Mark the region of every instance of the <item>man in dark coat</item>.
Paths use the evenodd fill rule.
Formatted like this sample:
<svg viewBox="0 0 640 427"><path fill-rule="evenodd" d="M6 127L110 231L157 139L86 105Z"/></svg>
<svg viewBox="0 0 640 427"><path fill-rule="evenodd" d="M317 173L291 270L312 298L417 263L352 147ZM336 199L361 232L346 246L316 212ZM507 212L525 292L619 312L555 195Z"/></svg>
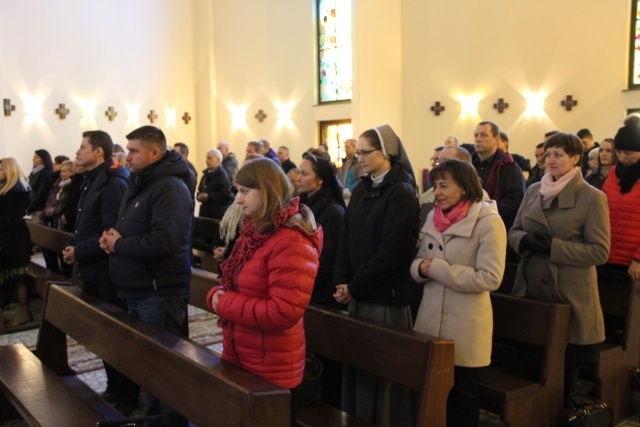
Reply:
<svg viewBox="0 0 640 427"><path fill-rule="evenodd" d="M234 197L230 180L226 171L221 165L222 155L220 151L216 149L212 149L207 152L206 159L207 169L204 170L200 184L198 188L197 199L201 203L199 216L215 219L221 219L226 210L233 201Z"/></svg>
<svg viewBox="0 0 640 427"><path fill-rule="evenodd" d="M76 164L83 172L84 178L79 199L73 237L63 251L63 259L68 264L78 263L78 275L82 279L83 289L89 293L123 308L125 307L124 301L117 298L117 293L113 285L109 271L109 256L100 248L99 240L103 231L115 225L122 198L127 186L126 181L130 173L122 166L114 163L112 159L113 143L111 137L105 132L98 130L83 132L80 147L76 153ZM126 416L138 405L139 391L137 385L104 362L107 378L107 389L103 396Z"/></svg>
<svg viewBox="0 0 640 427"><path fill-rule="evenodd" d="M128 134L127 161L131 174L115 227L104 232L100 240L101 249L110 254L110 269L112 278L120 296L126 299L130 315L178 335L187 336L187 304L190 292L191 269L190 256L190 236L192 217L192 199L184 180L189 174L189 167L180 154L174 150L167 150L166 139L162 131L154 126L143 126ZM152 396L149 396L149 415L163 413L169 415L170 426L188 426L187 420Z"/></svg>
<svg viewBox="0 0 640 427"><path fill-rule="evenodd" d="M514 221L519 207L524 197L525 183L524 177L520 168L515 162L512 157L498 148L500 133L498 126L492 122L480 122L474 131L475 151L472 157L472 161L481 179L484 190L488 193L490 198L497 201L498 210L508 231Z"/></svg>

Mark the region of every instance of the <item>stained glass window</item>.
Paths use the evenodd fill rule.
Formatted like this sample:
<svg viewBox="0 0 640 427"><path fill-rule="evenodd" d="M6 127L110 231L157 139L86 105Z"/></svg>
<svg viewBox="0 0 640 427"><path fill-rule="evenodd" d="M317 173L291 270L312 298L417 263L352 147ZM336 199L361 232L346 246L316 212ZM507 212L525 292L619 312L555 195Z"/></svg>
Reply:
<svg viewBox="0 0 640 427"><path fill-rule="evenodd" d="M639 7L640 0L632 1L631 29L630 58L629 88L640 88L640 22Z"/></svg>
<svg viewBox="0 0 640 427"><path fill-rule="evenodd" d="M348 100L352 99L352 58L351 35L351 0L318 0L318 48L319 70L319 89L320 103Z"/></svg>
<svg viewBox="0 0 640 427"><path fill-rule="evenodd" d="M325 121L320 123L321 142L327 145L329 149L329 154L333 163L338 167L342 165L342 160L345 156L344 143L347 139L353 138L353 128L350 120L345 120L343 121Z"/></svg>

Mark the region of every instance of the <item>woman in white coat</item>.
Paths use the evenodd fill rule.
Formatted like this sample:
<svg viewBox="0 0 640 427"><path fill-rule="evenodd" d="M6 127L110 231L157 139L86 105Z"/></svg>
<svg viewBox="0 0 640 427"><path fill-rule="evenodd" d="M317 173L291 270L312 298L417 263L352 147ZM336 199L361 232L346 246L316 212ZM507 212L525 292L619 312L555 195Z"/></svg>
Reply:
<svg viewBox="0 0 640 427"><path fill-rule="evenodd" d="M422 230L423 236L417 256L411 266L411 274L414 280L425 285L414 328L417 331L448 339L453 339L455 343L455 362L454 385L448 397L447 410L447 426L476 426L478 422L480 403L478 387L478 368L490 365L493 319L489 292L498 289L505 269L506 244L506 230L494 201L482 201L483 195L481 183L474 167L468 163L451 159L433 168L429 178L434 184L437 205L429 215Z"/></svg>

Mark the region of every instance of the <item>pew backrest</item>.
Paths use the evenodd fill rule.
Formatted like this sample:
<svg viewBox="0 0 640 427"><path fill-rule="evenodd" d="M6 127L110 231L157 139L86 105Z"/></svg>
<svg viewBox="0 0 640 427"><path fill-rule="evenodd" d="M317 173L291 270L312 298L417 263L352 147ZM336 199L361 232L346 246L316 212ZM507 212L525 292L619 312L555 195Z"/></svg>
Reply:
<svg viewBox="0 0 640 427"><path fill-rule="evenodd" d="M35 354L51 369L60 375L69 374L66 344L66 335L71 337L158 398L198 425L211 425L213 421L219 426L289 426L289 391L276 386L242 369L222 361L205 347L135 319L130 319L125 311L85 293L78 288L53 285L48 288L43 310L43 318Z"/></svg>
<svg viewBox="0 0 640 427"><path fill-rule="evenodd" d="M307 346L308 351L365 371L398 384L408 387L418 392L420 397L416 426L444 426L446 422L446 400L453 383L453 341L441 339L410 330L397 328L336 310L310 305L305 312L304 321Z"/></svg>

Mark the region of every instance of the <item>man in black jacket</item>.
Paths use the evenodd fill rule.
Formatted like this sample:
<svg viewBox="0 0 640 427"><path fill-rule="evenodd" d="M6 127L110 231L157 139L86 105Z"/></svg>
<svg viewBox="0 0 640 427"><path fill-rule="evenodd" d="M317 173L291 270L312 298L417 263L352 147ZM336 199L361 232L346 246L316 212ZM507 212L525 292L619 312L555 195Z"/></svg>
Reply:
<svg viewBox="0 0 640 427"><path fill-rule="evenodd" d="M63 251L63 260L69 264L78 263L78 273L82 280L84 290L107 301L124 308L124 301L117 298L117 293L112 283L109 271L109 256L100 248L99 240L103 231L115 225L122 198L127 186L126 181L130 173L123 167L112 160L113 143L111 137L105 132L98 130L83 132L80 147L76 153L76 164L83 172L84 177L78 207L73 237ZM127 416L138 404L139 388L127 378L105 363L108 385L103 397Z"/></svg>
<svg viewBox="0 0 640 427"><path fill-rule="evenodd" d="M189 168L185 159L176 150L167 150L166 139L162 131L154 126L143 126L128 134L127 161L131 174L128 188L124 196L116 226L104 232L100 240L101 249L110 254L110 271L119 295L126 299L130 315L179 335L187 336L187 304L190 292L191 269L190 256L190 234L192 218L192 207L191 196L184 182L189 173ZM187 421L174 411L149 395L149 415L162 413L170 415L170 426L188 426Z"/></svg>

